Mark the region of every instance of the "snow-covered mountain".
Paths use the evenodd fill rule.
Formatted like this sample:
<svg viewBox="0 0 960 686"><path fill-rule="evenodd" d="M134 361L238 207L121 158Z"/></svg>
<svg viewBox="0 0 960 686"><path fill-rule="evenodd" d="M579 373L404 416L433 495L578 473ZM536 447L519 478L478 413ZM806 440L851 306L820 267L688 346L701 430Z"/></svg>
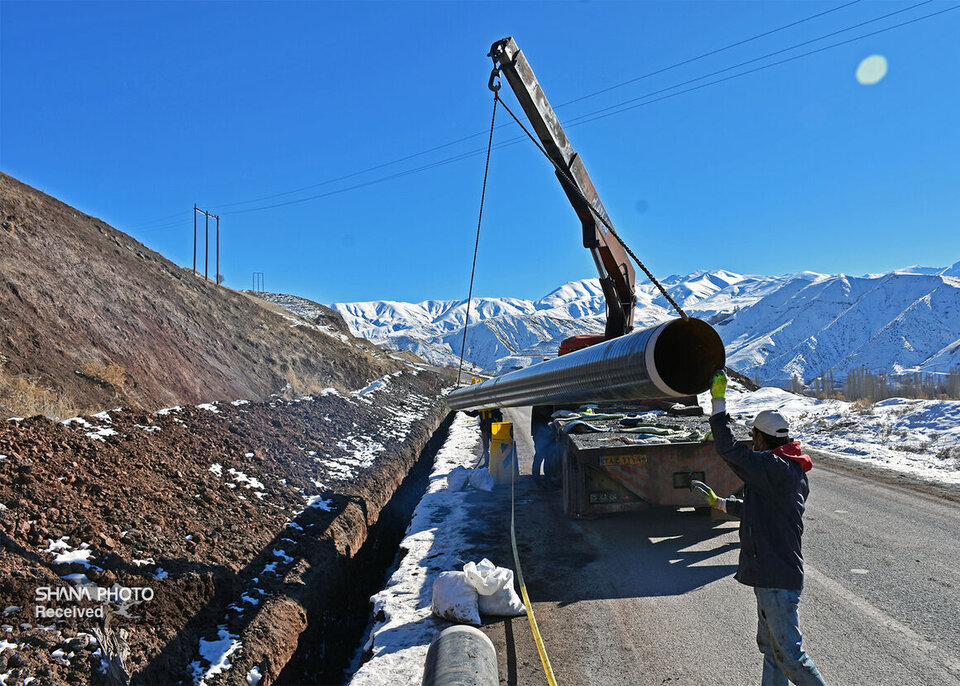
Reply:
<svg viewBox="0 0 960 686"><path fill-rule="evenodd" d="M886 274L855 277L807 272L781 276L742 275L722 270L670 277L662 281L670 294L689 314L712 322L726 344L729 366L771 384L785 381L795 374L807 381L828 370L841 379L850 368L865 366L876 372L945 372L960 364L960 262L946 268L910 267ZM491 373L500 373L554 357L561 341L568 336L604 331L605 302L597 279L569 282L537 301L508 298L480 298L473 300L466 335L466 359ZM436 364L458 363L466 313L466 300L407 303L384 301L333 304L354 333L388 347L410 350ZM673 309L650 283L637 286L636 327L645 327L671 318Z"/></svg>

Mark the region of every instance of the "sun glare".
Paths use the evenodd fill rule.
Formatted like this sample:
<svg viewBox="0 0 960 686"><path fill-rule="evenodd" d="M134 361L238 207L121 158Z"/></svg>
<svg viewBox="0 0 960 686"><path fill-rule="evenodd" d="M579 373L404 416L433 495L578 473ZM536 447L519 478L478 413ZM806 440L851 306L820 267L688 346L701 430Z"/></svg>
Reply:
<svg viewBox="0 0 960 686"><path fill-rule="evenodd" d="M871 55L860 62L856 72L856 77L859 83L863 85L872 85L877 83L883 79L887 72L888 67L886 58L881 55Z"/></svg>

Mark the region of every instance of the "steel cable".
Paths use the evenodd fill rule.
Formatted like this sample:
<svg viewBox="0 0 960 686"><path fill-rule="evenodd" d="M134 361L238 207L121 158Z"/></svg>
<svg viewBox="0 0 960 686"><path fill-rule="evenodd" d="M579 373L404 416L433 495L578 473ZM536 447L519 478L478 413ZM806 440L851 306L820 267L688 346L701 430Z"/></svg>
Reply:
<svg viewBox="0 0 960 686"><path fill-rule="evenodd" d="M497 106L499 99L498 94L494 91L494 103L488 142L482 189L475 244L466 311L457 380L457 388L460 387L462 370L465 352L465 347L472 295L482 219L491 153Z"/></svg>
<svg viewBox="0 0 960 686"><path fill-rule="evenodd" d="M569 188L573 190L599 221L603 224L640 268L673 308L677 311L684 320L690 319L689 317L651 272L619 235L607 219L603 217L600 213L584 195L580 188L570 177L566 170L562 167L549 155L540 142L530 132L505 103L504 104L497 93L495 100L500 100L504 108L543 154L551 163Z"/></svg>

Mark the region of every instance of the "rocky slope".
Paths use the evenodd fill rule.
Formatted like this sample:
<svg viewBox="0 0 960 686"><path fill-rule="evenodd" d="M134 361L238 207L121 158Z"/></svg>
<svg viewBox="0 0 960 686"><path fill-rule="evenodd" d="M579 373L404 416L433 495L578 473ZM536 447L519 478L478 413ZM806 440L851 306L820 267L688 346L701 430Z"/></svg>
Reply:
<svg viewBox="0 0 960 686"><path fill-rule="evenodd" d="M295 395L334 386L346 390L400 368L398 362L327 323L316 324L251 296L219 286L176 265L125 234L1 173L0 176L0 413L23 415L42 413L63 418L118 405L155 409L165 405L240 398L262 399L288 386Z"/></svg>

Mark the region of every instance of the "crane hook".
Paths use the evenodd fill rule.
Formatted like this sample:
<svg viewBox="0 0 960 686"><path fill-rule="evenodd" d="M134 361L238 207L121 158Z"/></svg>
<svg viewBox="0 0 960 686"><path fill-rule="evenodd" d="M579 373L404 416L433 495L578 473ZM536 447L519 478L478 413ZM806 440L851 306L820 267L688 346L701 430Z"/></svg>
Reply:
<svg viewBox="0 0 960 686"><path fill-rule="evenodd" d="M500 68L495 58L494 60L494 67L491 73L488 83L488 87L492 92L496 93L501 89L501 84L498 80L495 84L494 81L499 79L500 75Z"/></svg>

